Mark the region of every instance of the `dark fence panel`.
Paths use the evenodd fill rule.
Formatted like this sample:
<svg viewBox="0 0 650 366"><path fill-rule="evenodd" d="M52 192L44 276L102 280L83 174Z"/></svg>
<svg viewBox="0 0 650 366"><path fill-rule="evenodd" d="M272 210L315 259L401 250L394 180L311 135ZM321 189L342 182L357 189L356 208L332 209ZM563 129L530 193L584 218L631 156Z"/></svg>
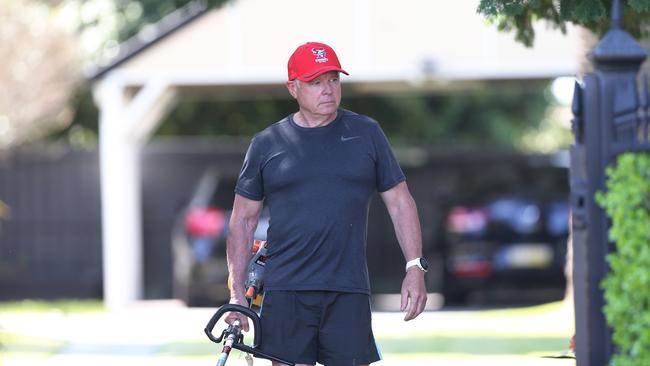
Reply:
<svg viewBox="0 0 650 366"><path fill-rule="evenodd" d="M0 199L11 208L10 218L0 220L0 299L45 298L102 298L102 261L100 189L97 151L71 151L68 147L25 147L0 158ZM217 169L220 178L215 204L227 210L231 208L235 180L241 166L248 141L185 139L154 140L144 148L141 156L142 172L142 204L145 298L171 298L174 293L174 260L172 240L174 230L206 170ZM429 291L440 291L443 260L440 241L446 210L455 202L494 191L509 192L518 187L531 187L552 194L566 195L568 188L563 168L558 174L539 168L555 166L552 156L534 157L510 153L420 151L421 159L409 159L408 151L398 149L411 191L418 205L423 233L424 252L437 270L428 272ZM368 241L368 263L374 293L399 293L404 269L404 261L388 215L380 197L376 194L370 206ZM552 184L540 184L550 177L556 177Z"/></svg>
<svg viewBox="0 0 650 366"><path fill-rule="evenodd" d="M96 152L74 151L62 146L20 148L0 158L0 198L9 208L8 218L0 219L0 299L77 297L75 298L96 298L101 296L101 282L102 270L98 156Z"/></svg>

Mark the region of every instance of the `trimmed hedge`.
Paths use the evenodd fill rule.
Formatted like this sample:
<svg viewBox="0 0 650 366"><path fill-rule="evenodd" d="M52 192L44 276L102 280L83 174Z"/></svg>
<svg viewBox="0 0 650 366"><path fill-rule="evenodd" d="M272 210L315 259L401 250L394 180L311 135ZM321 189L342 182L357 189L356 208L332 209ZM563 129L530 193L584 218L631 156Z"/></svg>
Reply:
<svg viewBox="0 0 650 366"><path fill-rule="evenodd" d="M626 153L618 157L616 166L612 166L607 169L607 193L597 192L596 200L605 210L611 221L609 233L610 240L616 243L616 251L608 255L607 259L610 266L610 271L601 283L606 303L604 310L608 324L613 330L613 341L618 349L611 361L612 366L629 366L650 365L650 155Z"/></svg>

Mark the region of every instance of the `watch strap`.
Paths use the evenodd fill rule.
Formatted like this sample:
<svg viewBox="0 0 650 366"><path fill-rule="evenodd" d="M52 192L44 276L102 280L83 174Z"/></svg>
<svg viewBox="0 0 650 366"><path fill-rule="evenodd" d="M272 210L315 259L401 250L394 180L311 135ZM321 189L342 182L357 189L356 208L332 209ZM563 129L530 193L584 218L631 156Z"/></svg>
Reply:
<svg viewBox="0 0 650 366"><path fill-rule="evenodd" d="M405 267L405 271L408 271L409 268L416 266L421 270L426 272L426 271L422 266L420 260L422 258L418 257L407 262Z"/></svg>

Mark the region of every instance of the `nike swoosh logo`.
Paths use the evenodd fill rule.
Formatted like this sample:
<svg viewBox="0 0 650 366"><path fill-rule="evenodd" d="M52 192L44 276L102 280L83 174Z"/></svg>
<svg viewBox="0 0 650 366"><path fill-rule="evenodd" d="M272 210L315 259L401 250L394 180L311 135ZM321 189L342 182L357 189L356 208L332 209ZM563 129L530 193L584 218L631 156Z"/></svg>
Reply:
<svg viewBox="0 0 650 366"><path fill-rule="evenodd" d="M341 136L341 141L343 141L343 142L352 140L361 138L361 136L351 136L349 137Z"/></svg>

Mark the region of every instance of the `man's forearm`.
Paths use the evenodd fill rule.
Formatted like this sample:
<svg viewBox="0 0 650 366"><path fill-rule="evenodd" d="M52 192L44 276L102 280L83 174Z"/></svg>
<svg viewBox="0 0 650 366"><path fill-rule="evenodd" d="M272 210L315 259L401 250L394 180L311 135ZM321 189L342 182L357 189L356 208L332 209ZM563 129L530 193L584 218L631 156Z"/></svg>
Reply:
<svg viewBox="0 0 650 366"><path fill-rule="evenodd" d="M396 236L405 258L407 261L422 256L422 248L421 229L419 219L415 202L409 194L408 198L404 198L400 203L391 216L395 229Z"/></svg>
<svg viewBox="0 0 650 366"><path fill-rule="evenodd" d="M236 194L233 204L233 208L229 224L229 233L227 241L227 251L228 267L231 283L231 302L234 301L243 304L244 300L245 290L246 271L248 262L251 257L250 250L253 241L253 237L258 221L259 216L262 209L262 202L251 200Z"/></svg>
<svg viewBox="0 0 650 366"><path fill-rule="evenodd" d="M422 256L422 244L420 223L415 202L412 197L405 182L403 182L390 190L381 194L387 207L394 226L397 239L406 260L411 260ZM406 321L414 319L424 310L427 300L426 288L423 271L412 269L406 272L404 279L402 283L400 309L406 312L404 319Z"/></svg>
<svg viewBox="0 0 650 366"><path fill-rule="evenodd" d="M228 266L231 283L231 298L240 300L245 292L244 286L246 278L246 271L250 255L250 247L253 241L253 235L255 228L248 220L242 219L236 219L237 221L230 223L229 234L227 242L227 254Z"/></svg>

